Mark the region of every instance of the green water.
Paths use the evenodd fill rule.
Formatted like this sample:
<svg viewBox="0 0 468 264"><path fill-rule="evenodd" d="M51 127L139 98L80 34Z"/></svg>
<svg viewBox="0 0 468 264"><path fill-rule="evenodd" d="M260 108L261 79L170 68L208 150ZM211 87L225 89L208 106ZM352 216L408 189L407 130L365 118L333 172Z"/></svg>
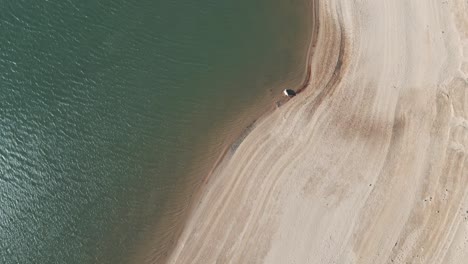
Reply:
<svg viewBox="0 0 468 264"><path fill-rule="evenodd" d="M282 86L294 86L302 81L310 25L308 0L203 0L197 1L143 0L63 1L2 0L0 13L0 263L130 263L136 259L159 263L163 259L180 227L191 197L226 142L227 135L240 130L274 101ZM250 110L249 118L238 118Z"/></svg>

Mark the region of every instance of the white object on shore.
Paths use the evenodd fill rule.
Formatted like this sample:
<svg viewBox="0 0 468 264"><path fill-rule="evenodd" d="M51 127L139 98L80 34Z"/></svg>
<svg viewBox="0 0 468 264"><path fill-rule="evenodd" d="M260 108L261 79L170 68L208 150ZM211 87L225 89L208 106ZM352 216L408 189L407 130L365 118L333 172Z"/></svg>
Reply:
<svg viewBox="0 0 468 264"><path fill-rule="evenodd" d="M285 96L292 97L296 95L296 92L294 90L290 89L284 89L283 93Z"/></svg>

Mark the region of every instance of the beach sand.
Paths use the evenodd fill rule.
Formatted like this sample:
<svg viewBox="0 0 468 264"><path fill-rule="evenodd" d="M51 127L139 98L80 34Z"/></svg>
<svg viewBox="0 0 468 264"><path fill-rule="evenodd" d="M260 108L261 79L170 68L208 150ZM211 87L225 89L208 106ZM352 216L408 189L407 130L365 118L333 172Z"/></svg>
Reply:
<svg viewBox="0 0 468 264"><path fill-rule="evenodd" d="M468 143L468 2L460 0L443 1L425 0L349 0L313 1L315 27L310 55L311 81L307 89L267 116L259 120L235 150L225 157L208 179L168 262L173 263L418 263L466 263L468 259L468 177L466 154Z"/></svg>

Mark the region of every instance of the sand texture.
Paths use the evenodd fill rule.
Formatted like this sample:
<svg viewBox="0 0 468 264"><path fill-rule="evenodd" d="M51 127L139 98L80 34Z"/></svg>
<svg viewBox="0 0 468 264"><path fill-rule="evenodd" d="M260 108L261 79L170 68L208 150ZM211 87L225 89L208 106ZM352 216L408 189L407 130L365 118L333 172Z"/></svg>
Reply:
<svg viewBox="0 0 468 264"><path fill-rule="evenodd" d="M468 175L466 153L468 145L468 2L464 0L326 0L313 2L315 27L310 55L311 83L303 92L258 122L234 152L227 156L210 177L170 258L169 263L268 263L289 264L318 263L468 263Z"/></svg>

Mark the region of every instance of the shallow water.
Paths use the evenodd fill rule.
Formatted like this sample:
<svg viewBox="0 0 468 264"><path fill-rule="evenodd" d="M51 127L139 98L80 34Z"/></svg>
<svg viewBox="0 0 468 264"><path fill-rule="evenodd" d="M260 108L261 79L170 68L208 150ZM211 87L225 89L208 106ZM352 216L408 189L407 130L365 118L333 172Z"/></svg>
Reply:
<svg viewBox="0 0 468 264"><path fill-rule="evenodd" d="M181 225L192 194L229 140L272 104L283 87L299 85L304 75L309 25L307 1L260 0L194 1L107 0L103 1L34 1L6 0L0 13L0 155L0 263L126 263L141 255L158 262L170 248L170 244Z"/></svg>

